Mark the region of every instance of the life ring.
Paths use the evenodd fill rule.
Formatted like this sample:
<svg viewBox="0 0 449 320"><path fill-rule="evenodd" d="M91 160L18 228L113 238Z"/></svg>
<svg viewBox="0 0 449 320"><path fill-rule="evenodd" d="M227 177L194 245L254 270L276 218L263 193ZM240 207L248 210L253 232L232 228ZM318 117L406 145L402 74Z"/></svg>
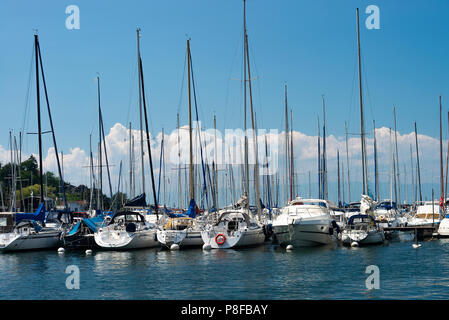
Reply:
<svg viewBox="0 0 449 320"><path fill-rule="evenodd" d="M215 242L219 245L223 245L225 243L226 239L225 235L220 233L221 234L218 234L215 238Z"/></svg>

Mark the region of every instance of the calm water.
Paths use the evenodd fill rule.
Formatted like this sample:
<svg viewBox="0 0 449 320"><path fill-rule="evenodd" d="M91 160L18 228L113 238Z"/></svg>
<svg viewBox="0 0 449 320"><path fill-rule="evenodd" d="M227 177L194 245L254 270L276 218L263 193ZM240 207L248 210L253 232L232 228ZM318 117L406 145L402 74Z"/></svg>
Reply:
<svg viewBox="0 0 449 320"><path fill-rule="evenodd" d="M308 249L297 249L292 252L287 252L278 246L268 245L256 248L223 251L219 250L203 251L199 249L182 250L173 252L153 249L123 252L94 252L90 257L81 252L67 252L59 256L56 250L36 252L0 254L0 299L288 299L449 299L449 240L436 240L423 242L423 246L416 250L411 247L412 242L394 242L381 246L350 248L335 246ZM365 272L367 265L377 265L380 270L380 290L366 290L365 281L368 276ZM71 264L80 268L80 290L66 290L66 268Z"/></svg>

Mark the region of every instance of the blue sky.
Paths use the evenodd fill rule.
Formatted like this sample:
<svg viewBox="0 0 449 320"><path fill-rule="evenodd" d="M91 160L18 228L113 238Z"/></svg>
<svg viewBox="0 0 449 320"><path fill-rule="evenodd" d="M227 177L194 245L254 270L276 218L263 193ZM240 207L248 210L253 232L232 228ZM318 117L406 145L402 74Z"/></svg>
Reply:
<svg viewBox="0 0 449 320"><path fill-rule="evenodd" d="M176 113L181 111L181 122L185 124L187 117L187 99L181 95L187 34L190 38L201 120L205 126L212 127L213 114L217 115L218 129L242 127L241 85L242 45L242 0L144 1L16 1L2 0L0 5L0 103L2 114L0 121L0 145L7 147L9 129L20 130L25 120L25 132L35 130L35 97L33 80L27 115L25 106L32 53L34 29L38 29L56 132L60 150L66 151L73 146L88 150L90 131L96 139L97 130L96 91L95 76L98 71L101 76L104 125L106 130L118 122L126 125L130 121L138 125L136 62L136 26L142 29L141 48L150 113L150 124L153 135L159 132L163 126L168 133L176 127ZM321 114L321 94L326 96L327 133L339 136L344 135L344 121L348 121L350 132L359 132L356 35L356 7L360 8L366 124L371 131L373 118L377 127L393 126L392 109L396 104L399 133L410 133L413 129L413 121L417 120L419 133L438 138L438 95L443 94L443 109L446 113L449 100L449 61L447 57L449 33L447 18L449 3L445 1L295 1L247 0L247 17L254 90L254 99L259 128L283 128L283 84L288 83L289 101L294 113L294 129L309 135L316 135L316 117ZM373 4L380 8L380 30L364 29L366 7ZM66 30L67 5L77 5L80 10L80 30ZM25 152L37 152L33 136L25 138ZM445 122L443 138L447 139L447 126ZM51 139L46 139L46 148L50 146Z"/></svg>

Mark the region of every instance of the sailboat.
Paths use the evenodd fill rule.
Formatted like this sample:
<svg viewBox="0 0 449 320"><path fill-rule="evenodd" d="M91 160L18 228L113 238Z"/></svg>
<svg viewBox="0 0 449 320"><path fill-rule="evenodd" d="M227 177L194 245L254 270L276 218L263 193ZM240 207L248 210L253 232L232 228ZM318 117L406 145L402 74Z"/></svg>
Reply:
<svg viewBox="0 0 449 320"><path fill-rule="evenodd" d="M374 200L368 196L368 178L367 171L366 148L364 123L363 100L362 80L360 39L359 16L359 11L358 7L356 11L357 19L357 37L358 61L360 112L361 154L362 152L362 198L360 204L360 214L354 214L350 216L346 225L343 230L341 237L343 244L348 244L352 246L356 246L366 244L382 243L385 239L384 231L375 222L373 209L375 205Z"/></svg>
<svg viewBox="0 0 449 320"><path fill-rule="evenodd" d="M132 249L149 248L159 246L156 235L157 228L156 224L146 221L146 217L138 212L123 210L114 214L112 217L106 216L102 224L94 235L95 243L103 249L114 249L118 250L125 249ZM157 222L159 220L158 209L158 204L154 179L154 174L151 153L149 130L147 112L142 60L138 49L138 63L139 89L142 92L141 97L143 104L143 111L145 120L146 138L147 143L151 177L154 202L155 202L154 208ZM137 40L141 36L139 27L137 30ZM145 202L143 207L147 206ZM143 200L145 200L144 193Z"/></svg>
<svg viewBox="0 0 449 320"><path fill-rule="evenodd" d="M198 247L203 245L204 243L201 236L201 223L196 218L196 209L197 209L195 201L192 199L190 203L188 211L185 213L169 213L168 218L160 229L157 230L157 240L163 245L169 248L174 244L180 247Z"/></svg>
<svg viewBox="0 0 449 320"><path fill-rule="evenodd" d="M264 227L257 221L251 217L251 212L249 208L247 196L244 194L237 202L235 205L230 208L225 208L218 211L218 217L215 223L206 225L201 235L205 245L209 245L213 249L225 249L259 245L264 243L265 239Z"/></svg>
<svg viewBox="0 0 449 320"><path fill-rule="evenodd" d="M207 224L201 234L204 244L216 249L224 249L248 246L260 245L264 243L265 239L265 228L261 221L261 213L262 211L261 204L258 165L258 156L256 127L253 107L250 63L249 58L248 37L246 25L246 0L243 0L244 49L244 125L245 133L247 124L246 120L247 112L247 85L249 90L250 111L253 133L255 162L254 171L254 178L255 200L257 204L257 217L253 218L249 205L249 174L248 147L248 138L245 134L244 157L245 155L245 188L243 196L234 206L227 208L218 211L217 218L212 224Z"/></svg>
<svg viewBox="0 0 449 320"><path fill-rule="evenodd" d="M190 152L189 175L189 184L190 202L187 214L182 213L178 214L166 212L168 216L164 224L160 226L157 232L157 238L160 243L168 248L191 247L200 246L204 244L201 234L202 224L196 219L196 210L194 181L193 154L192 122L191 89L191 82L193 78L192 63L190 47L190 39L187 39L187 61L188 81L189 129ZM195 86L194 88L194 97L195 95Z"/></svg>
<svg viewBox="0 0 449 320"><path fill-rule="evenodd" d="M1 225L0 234L0 251L14 251L44 249L54 248L59 245L61 232L60 228L53 228L45 227L45 216L46 210L44 197L43 174L42 143L41 117L40 106L40 81L39 72L41 72L44 87L47 106L55 150L58 167L61 176L58 153L54 133L45 79L39 42L38 35L34 34L34 45L36 86L38 130L39 156L40 190L40 204L37 210L33 213L21 213L17 212L3 213L0 216ZM16 207L14 202L12 208Z"/></svg>

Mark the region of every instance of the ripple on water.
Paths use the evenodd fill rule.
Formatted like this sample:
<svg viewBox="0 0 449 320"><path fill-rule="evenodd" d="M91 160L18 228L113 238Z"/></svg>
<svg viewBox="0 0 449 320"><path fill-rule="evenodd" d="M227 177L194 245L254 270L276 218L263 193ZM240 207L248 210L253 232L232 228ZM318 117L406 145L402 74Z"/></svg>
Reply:
<svg viewBox="0 0 449 320"><path fill-rule="evenodd" d="M410 242L397 242L379 246L351 248L336 246L309 248L296 248L289 253L279 246L265 245L260 247L235 250L207 250L195 249L173 251L157 249L150 249L131 251L94 251L90 257L83 252L67 251L61 256L55 250L47 251L0 254L0 299L449 299L449 240L434 241L425 241L419 250L412 249ZM77 265L80 270L80 290L68 290L65 286L67 275L65 271L68 265ZM365 284L367 277L366 268L370 265L377 265L380 271L380 290L367 290Z"/></svg>

